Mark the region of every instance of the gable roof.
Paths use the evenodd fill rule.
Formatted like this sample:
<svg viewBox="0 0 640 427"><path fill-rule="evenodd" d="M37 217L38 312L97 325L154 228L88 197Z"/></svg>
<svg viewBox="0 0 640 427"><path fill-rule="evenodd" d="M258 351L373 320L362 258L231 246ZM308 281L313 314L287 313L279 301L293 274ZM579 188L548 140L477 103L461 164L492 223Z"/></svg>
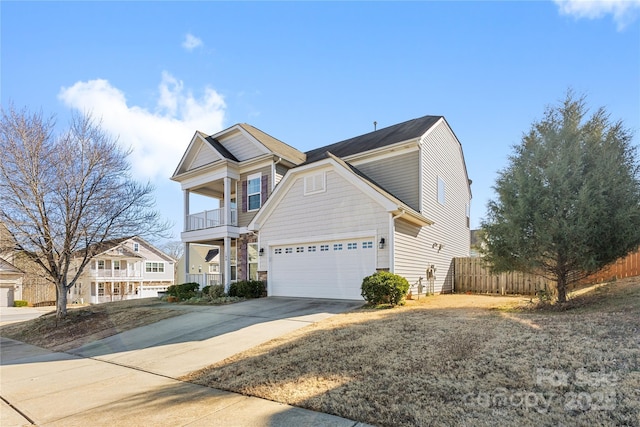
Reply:
<svg viewBox="0 0 640 427"><path fill-rule="evenodd" d="M272 194L254 217L248 226L248 230L258 230L265 219L269 217L280 201L287 193L298 175L315 170L319 167L324 167L328 164L333 166L335 171L350 180L355 186L378 202L389 212L396 213L402 216L406 215L406 220L421 225L431 225L433 222L385 190L359 170L330 152L326 152L324 158L313 164L308 164L292 169L286 173Z"/></svg>
<svg viewBox="0 0 640 427"><path fill-rule="evenodd" d="M175 259L168 255L137 235L113 239L90 245L90 248L95 251L93 257L98 256L118 247L127 241L135 239L139 241L152 251L168 260L175 261ZM136 253L124 248L123 255L142 258L144 257L138 253ZM83 256L88 248L86 248L76 251L75 256Z"/></svg>
<svg viewBox="0 0 640 427"><path fill-rule="evenodd" d="M9 262L3 258L0 257L0 271L4 272L15 273L24 273L23 271L19 269Z"/></svg>
<svg viewBox="0 0 640 427"><path fill-rule="evenodd" d="M231 160L238 162L238 159L231 153L216 139L211 136L208 136L201 132L197 131L198 134L204 139L220 154L225 158Z"/></svg>
<svg viewBox="0 0 640 427"><path fill-rule="evenodd" d="M239 126L267 148L268 150L277 155L291 161L296 164L302 164L306 159L306 155L298 150L260 130L246 123L242 123L237 126Z"/></svg>
<svg viewBox="0 0 640 427"><path fill-rule="evenodd" d="M329 152L338 157L343 158L351 155L376 149L420 137L438 122L444 116L425 116L397 124L362 135L345 140L312 150L306 152L306 164L310 163L323 159L327 157L326 153Z"/></svg>

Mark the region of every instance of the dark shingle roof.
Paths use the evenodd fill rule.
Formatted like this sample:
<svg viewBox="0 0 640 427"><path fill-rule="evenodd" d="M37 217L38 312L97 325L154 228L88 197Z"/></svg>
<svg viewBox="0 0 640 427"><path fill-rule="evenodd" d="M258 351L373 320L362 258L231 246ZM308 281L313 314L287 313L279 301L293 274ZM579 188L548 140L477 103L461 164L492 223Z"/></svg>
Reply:
<svg viewBox="0 0 640 427"><path fill-rule="evenodd" d="M223 156L227 159L232 160L238 162L238 159L230 152L216 139L210 136L206 136L205 138L214 149L215 149Z"/></svg>
<svg viewBox="0 0 640 427"><path fill-rule="evenodd" d="M443 116L426 116L394 125L352 138L306 152L306 163L312 163L327 157L325 153L330 152L334 155L342 158L347 156L372 150L416 138L422 135L434 125Z"/></svg>

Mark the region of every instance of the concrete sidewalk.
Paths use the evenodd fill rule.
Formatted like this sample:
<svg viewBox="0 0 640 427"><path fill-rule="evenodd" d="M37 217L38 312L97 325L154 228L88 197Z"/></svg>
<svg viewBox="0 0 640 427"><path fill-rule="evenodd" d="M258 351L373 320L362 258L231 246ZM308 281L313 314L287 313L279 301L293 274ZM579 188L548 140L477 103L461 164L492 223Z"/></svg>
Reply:
<svg viewBox="0 0 640 427"><path fill-rule="evenodd" d="M364 426L360 423L335 416L302 409L265 400L178 381L177 376L193 371L277 336L354 307L359 303L326 301L325 306L311 300L266 298L222 307L195 307L186 309L186 314L98 341L68 353L58 353L0 337L0 397L0 423L3 427L28 425L51 426L271 426Z"/></svg>

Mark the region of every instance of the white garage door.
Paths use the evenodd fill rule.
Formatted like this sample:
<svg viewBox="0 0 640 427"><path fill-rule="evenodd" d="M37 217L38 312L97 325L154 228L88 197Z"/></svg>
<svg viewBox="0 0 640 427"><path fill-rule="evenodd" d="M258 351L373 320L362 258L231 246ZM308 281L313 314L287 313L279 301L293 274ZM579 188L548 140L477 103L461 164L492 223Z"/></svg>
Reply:
<svg viewBox="0 0 640 427"><path fill-rule="evenodd" d="M351 299L362 299L361 292L362 278L375 273L375 238L359 238L348 240L324 241L278 246L271 248L271 264L269 274L270 294L276 296L310 297L315 298Z"/></svg>
<svg viewBox="0 0 640 427"><path fill-rule="evenodd" d="M0 306L7 307L12 307L14 303L13 287L0 287Z"/></svg>

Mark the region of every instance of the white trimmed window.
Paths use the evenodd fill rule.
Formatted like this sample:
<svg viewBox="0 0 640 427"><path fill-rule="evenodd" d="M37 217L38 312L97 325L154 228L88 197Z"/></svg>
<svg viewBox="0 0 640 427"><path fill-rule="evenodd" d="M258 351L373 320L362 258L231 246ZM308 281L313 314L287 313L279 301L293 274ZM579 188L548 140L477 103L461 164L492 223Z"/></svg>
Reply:
<svg viewBox="0 0 640 427"><path fill-rule="evenodd" d="M98 260L97 263L97 269L100 270L104 270L105 268L105 261L103 260Z"/></svg>
<svg viewBox="0 0 640 427"><path fill-rule="evenodd" d="M321 245L320 247L320 251L322 252L329 251L329 245Z"/></svg>
<svg viewBox="0 0 640 427"><path fill-rule="evenodd" d="M105 288L104 283L98 283L98 287L97 292L98 292L98 296L104 296L105 294Z"/></svg>
<svg viewBox="0 0 640 427"><path fill-rule="evenodd" d="M347 245L347 249L349 250L353 250L357 249L357 243L348 243Z"/></svg>
<svg viewBox="0 0 640 427"><path fill-rule="evenodd" d="M309 246L307 250L309 252L316 252L316 246Z"/></svg>
<svg viewBox="0 0 640 427"><path fill-rule="evenodd" d="M296 253L303 253L304 251L304 247L296 247Z"/></svg>
<svg viewBox="0 0 640 427"><path fill-rule="evenodd" d="M293 248L289 247L290 248L285 248L285 253L287 254L291 254L293 252Z"/></svg>
<svg viewBox="0 0 640 427"><path fill-rule="evenodd" d="M133 244L133 248L134 252L139 252L139 244L134 242Z"/></svg>
<svg viewBox="0 0 640 427"><path fill-rule="evenodd" d="M438 202L442 205L446 204L445 203L445 181L440 177L438 177L438 189L437 187L438 193Z"/></svg>
<svg viewBox="0 0 640 427"><path fill-rule="evenodd" d="M164 271L164 263L162 262L146 262L146 272L149 273L153 272L154 273L158 273L156 272L163 273Z"/></svg>
<svg viewBox="0 0 640 427"><path fill-rule="evenodd" d="M113 263L113 270L120 270L120 261L118 260L114 260Z"/></svg>
<svg viewBox="0 0 640 427"><path fill-rule="evenodd" d="M466 224L467 228L470 228L470 205L468 202L466 205Z"/></svg>
<svg viewBox="0 0 640 427"><path fill-rule="evenodd" d="M342 251L343 247L343 244L339 243L341 244L334 244L333 246L333 250L336 251Z"/></svg>
<svg viewBox="0 0 640 427"><path fill-rule="evenodd" d="M249 211L258 210L261 206L261 174L249 175L247 182L247 210Z"/></svg>
<svg viewBox="0 0 640 427"><path fill-rule="evenodd" d="M304 179L304 195L309 195L318 193L326 191L326 177L325 172L321 172L313 175L306 176Z"/></svg>
<svg viewBox="0 0 640 427"><path fill-rule="evenodd" d="M280 248L278 248L274 250L275 254L282 254L282 249Z"/></svg>
<svg viewBox="0 0 640 427"><path fill-rule="evenodd" d="M362 248L365 249L372 249L373 247L373 243L372 241L362 242Z"/></svg>

